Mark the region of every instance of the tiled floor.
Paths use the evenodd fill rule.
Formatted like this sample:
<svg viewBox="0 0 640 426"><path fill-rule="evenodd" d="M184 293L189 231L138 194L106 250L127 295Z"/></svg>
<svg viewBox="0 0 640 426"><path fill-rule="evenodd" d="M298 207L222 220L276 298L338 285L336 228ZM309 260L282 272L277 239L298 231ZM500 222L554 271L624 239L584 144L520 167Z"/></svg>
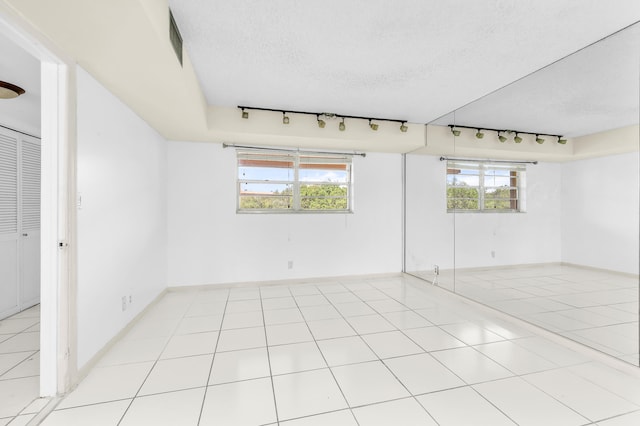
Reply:
<svg viewBox="0 0 640 426"><path fill-rule="evenodd" d="M459 301L457 297L409 276L226 289L218 288L169 292L99 362L82 383L41 423L45 426L65 425L125 426L164 425L270 425L293 426L330 425L557 425L637 425L640 418L640 379L600 363Z"/></svg>
<svg viewBox="0 0 640 426"><path fill-rule="evenodd" d="M38 398L39 392L39 344L40 306L37 305L18 314L0 321L0 426L9 425L13 426L26 425L40 410L46 401Z"/></svg>
<svg viewBox="0 0 640 426"><path fill-rule="evenodd" d="M603 271L563 265L546 265L468 270L444 271L438 280L438 285L504 312L636 365L640 362L638 321L639 303L639 281L637 277ZM433 272L418 274L431 282L433 278Z"/></svg>

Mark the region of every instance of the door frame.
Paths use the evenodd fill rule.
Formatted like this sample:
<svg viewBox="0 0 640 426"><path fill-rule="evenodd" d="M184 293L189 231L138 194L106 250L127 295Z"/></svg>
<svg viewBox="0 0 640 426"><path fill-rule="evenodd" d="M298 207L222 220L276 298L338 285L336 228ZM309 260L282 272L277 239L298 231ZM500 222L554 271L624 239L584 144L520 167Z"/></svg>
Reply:
<svg viewBox="0 0 640 426"><path fill-rule="evenodd" d="M77 316L76 297L77 291L76 202L76 73L75 62L57 47L42 33L4 1L0 1L0 32L41 61L41 140L42 146L41 161L41 273L40 396L53 396L66 394L77 381Z"/></svg>

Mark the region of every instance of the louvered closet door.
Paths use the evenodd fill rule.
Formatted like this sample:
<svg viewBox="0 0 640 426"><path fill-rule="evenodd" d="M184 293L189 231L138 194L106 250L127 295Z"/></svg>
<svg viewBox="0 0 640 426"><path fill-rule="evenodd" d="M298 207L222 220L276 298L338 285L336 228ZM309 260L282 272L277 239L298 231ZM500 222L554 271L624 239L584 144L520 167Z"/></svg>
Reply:
<svg viewBox="0 0 640 426"><path fill-rule="evenodd" d="M21 244L20 263L19 310L24 310L40 302L40 182L41 178L40 141L36 139L23 136L20 147L20 167L21 171L20 190Z"/></svg>
<svg viewBox="0 0 640 426"><path fill-rule="evenodd" d="M18 224L18 138L0 131L0 319L18 312L18 280L19 272L18 257L19 249Z"/></svg>

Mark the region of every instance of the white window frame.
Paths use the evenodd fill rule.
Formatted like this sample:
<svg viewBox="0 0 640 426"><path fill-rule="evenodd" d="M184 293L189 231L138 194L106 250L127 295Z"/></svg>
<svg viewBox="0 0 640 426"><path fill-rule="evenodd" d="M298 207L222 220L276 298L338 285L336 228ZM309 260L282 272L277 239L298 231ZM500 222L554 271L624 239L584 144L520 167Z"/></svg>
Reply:
<svg viewBox="0 0 640 426"><path fill-rule="evenodd" d="M299 214L338 214L353 213L353 166L352 155L348 154L319 153L300 151L236 149L236 213ZM346 200L348 206L344 209L307 209L302 207L301 187L308 183L300 179L300 173L301 163L305 163L304 158L311 158L315 157L325 159L336 164L345 164L347 171L347 182L318 181L323 185L333 185L347 188ZM290 185L292 189L292 200L290 208L241 208L242 184L259 184L267 183L277 185ZM240 174L241 160L253 157L257 160L271 155L276 159L291 161L293 174L290 180L267 179L263 180L241 179ZM337 197L320 197L324 198L339 198Z"/></svg>
<svg viewBox="0 0 640 426"><path fill-rule="evenodd" d="M524 213L526 210L526 164L516 163L511 164L500 162L469 160L448 160L446 164L446 204L448 213ZM467 187L477 189L478 194L477 201L478 209L464 208L449 208L449 189L465 187L453 185L449 184L449 176L456 175L449 172L454 169L473 170L478 170L477 175L467 175L470 176L478 176L478 185ZM485 197L485 193L487 189L499 189L501 188L507 189L516 196L504 200L508 200L512 203L512 208L493 208L487 207L488 201ZM511 181L515 180L515 185L511 182L509 187L499 186L490 186L485 184L485 179L487 172L492 170L508 170L510 174L509 179Z"/></svg>

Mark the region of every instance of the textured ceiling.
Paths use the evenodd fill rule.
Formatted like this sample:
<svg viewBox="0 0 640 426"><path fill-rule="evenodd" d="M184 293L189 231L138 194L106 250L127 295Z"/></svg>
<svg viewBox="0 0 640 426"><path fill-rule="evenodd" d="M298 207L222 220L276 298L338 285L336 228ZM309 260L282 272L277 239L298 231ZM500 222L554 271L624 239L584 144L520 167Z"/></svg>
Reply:
<svg viewBox="0 0 640 426"><path fill-rule="evenodd" d="M169 0L170 5L176 18L208 104L226 106L243 105L401 119L419 123L428 123L555 62L637 21L640 17L640 1L610 1L558 0L539 1L473 0L443 1L406 0L399 1L331 0L320 2L241 0L237 1L205 0ZM525 96L509 93L528 105L527 114L513 118L519 126L538 129L540 121L553 120L543 113L556 98L564 102L563 106L581 114L588 108L593 97L598 99L596 115L611 116L609 107L617 98L607 99L606 88L591 87L577 95L583 84L598 78L597 72L607 68L597 65L591 70L586 56L568 68L581 73L578 83L561 67L554 68L561 76L547 70L543 78L531 77L528 84L522 84ZM592 131L596 126L578 120L562 129L563 133L582 134ZM479 120L481 125L494 122L494 116L469 113L469 119ZM541 86L550 96L529 96ZM613 127L617 124L598 120L597 126ZM491 110L491 106L484 102L482 107ZM638 74L635 83L636 105ZM550 128L558 127L546 121Z"/></svg>

